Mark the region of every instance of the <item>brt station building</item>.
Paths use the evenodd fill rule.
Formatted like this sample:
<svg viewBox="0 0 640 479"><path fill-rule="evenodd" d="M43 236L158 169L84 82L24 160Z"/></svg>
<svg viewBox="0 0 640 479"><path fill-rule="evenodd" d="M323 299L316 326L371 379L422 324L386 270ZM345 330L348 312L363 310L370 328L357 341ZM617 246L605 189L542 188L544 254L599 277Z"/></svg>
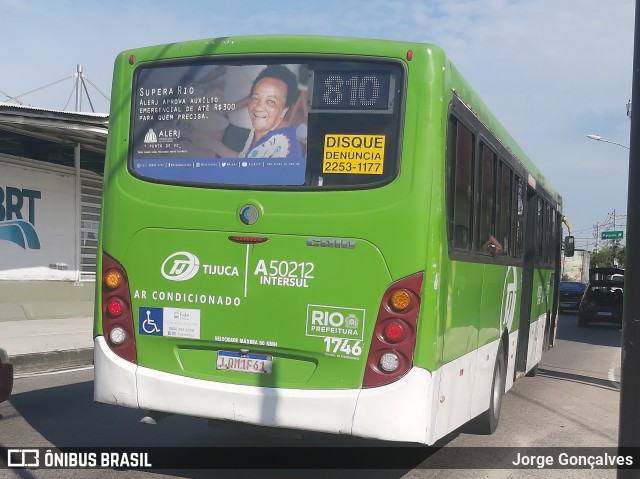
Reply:
<svg viewBox="0 0 640 479"><path fill-rule="evenodd" d="M108 114L65 112L0 103L0 320L41 319L93 316L97 240L102 198L102 184L108 125Z"/></svg>

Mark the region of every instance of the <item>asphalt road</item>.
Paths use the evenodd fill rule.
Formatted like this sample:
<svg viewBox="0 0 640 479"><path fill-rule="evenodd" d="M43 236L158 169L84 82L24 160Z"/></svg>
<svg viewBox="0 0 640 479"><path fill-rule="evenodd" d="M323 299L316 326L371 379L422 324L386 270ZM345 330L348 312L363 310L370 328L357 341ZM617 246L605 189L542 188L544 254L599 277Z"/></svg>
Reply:
<svg viewBox="0 0 640 479"><path fill-rule="evenodd" d="M578 329L576 316L562 315L555 346L543 356L538 376L522 378L504 397L501 421L497 432L490 436L473 435L461 430L450 435L433 448L426 448L403 467L392 470L321 470L313 471L269 470L224 470L206 471L186 469L157 471L104 469L90 470L0 469L0 478L131 478L278 477L302 477L433 478L493 478L548 477L565 479L574 477L615 478L616 470L482 469L439 469L444 461L454 459L456 465L476 468L497 453L509 454L509 450L492 448L521 447L615 447L617 443L619 397L620 330L614 326L598 325ZM355 438L312 434L304 437L272 436L256 430L229 425L209 425L204 419L185 417L168 417L155 426L140 424L143 411L92 403L93 372L91 368L77 371L17 378L11 399L0 406L0 447L169 447L173 451L188 447L211 447L212 454L222 446L276 446L296 456L296 446L380 446L375 442ZM238 452L238 466L253 464L248 448L247 455ZM332 453L330 449L316 448L318 464L322 464L323 454ZM394 454L392 447L379 450L379 454Z"/></svg>

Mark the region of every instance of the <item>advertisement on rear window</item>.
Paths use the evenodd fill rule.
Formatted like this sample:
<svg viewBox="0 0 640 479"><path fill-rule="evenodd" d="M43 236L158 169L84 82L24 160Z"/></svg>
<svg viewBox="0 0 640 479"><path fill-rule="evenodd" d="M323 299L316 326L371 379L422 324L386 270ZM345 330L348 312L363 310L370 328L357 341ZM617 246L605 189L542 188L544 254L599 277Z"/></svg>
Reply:
<svg viewBox="0 0 640 479"><path fill-rule="evenodd" d="M198 65L145 69L139 72L134 98L134 119L133 168L139 175L168 180L229 184L266 185L299 185L305 182L306 160L303 150L307 120L306 114L299 101L301 91L306 90L306 75L300 73L301 65Z"/></svg>
<svg viewBox="0 0 640 479"><path fill-rule="evenodd" d="M134 81L132 112L131 169L140 177L173 182L232 185L292 186L355 185L381 181L393 173L391 150L396 150L399 119L399 69L395 66L348 62L319 62L309 63L255 64L172 64L139 68Z"/></svg>

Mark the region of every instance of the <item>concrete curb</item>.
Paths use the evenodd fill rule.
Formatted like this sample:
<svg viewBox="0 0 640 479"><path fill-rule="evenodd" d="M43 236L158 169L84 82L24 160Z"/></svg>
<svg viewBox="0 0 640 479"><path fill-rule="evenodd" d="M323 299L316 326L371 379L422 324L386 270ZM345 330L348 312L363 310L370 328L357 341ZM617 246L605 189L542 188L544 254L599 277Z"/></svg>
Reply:
<svg viewBox="0 0 640 479"><path fill-rule="evenodd" d="M93 348L80 349L57 351L32 353L10 356L10 361L14 367L14 372L15 376L25 375L44 372L48 372L87 366L93 364Z"/></svg>

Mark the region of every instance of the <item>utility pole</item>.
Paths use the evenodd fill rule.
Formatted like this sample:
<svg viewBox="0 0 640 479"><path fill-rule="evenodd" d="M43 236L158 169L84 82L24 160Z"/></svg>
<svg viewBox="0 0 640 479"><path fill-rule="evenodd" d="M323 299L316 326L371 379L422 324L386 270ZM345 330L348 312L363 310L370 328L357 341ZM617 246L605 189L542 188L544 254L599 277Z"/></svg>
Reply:
<svg viewBox="0 0 640 479"><path fill-rule="evenodd" d="M616 257L617 241L613 239L612 244L612 254L613 266L616 267L618 266L617 258ZM613 213L613 231L616 231L616 211L614 208Z"/></svg>
<svg viewBox="0 0 640 479"><path fill-rule="evenodd" d="M75 93L76 91L76 112L80 112L82 105L82 91L83 81L82 77L83 73L83 69L82 65L78 64L77 67Z"/></svg>
<svg viewBox="0 0 640 479"><path fill-rule="evenodd" d="M619 420L619 439L618 444L620 448L640 448L640 414L638 414L638 402L640 398L640 338L640 294L636 293L640 290L640 252L638 248L627 248L623 309L621 363L620 413ZM631 120L627 215L627 244L632 245L640 244L640 118L637 114L633 115L629 105L628 110ZM635 11L635 22L632 91L632 103L640 104L640 0L636 0ZM617 475L619 479L638 478L638 470L618 468Z"/></svg>
<svg viewBox="0 0 640 479"><path fill-rule="evenodd" d="M76 282L81 280L82 259L80 243L80 239L82 235L82 202L81 204L82 192L81 165L81 146L79 142L74 145L74 163L76 176L75 189L75 197L76 219L77 219L75 236L76 240L76 253L75 257L76 273ZM77 68L75 92L76 90L76 112L81 112L82 108L82 94L84 82L83 77L83 66L78 63Z"/></svg>

